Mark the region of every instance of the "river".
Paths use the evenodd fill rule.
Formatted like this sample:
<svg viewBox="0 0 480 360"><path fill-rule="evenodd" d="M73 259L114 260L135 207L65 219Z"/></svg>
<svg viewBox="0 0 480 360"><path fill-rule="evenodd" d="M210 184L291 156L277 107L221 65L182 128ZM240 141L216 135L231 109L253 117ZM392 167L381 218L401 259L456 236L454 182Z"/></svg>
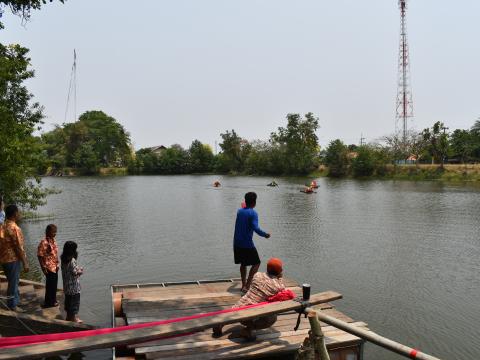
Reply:
<svg viewBox="0 0 480 360"><path fill-rule="evenodd" d="M62 190L60 194L49 196L47 205L39 210L41 214L52 215L52 219L23 222L23 226L34 275L40 277L35 250L49 222L58 224L58 241L61 248L67 239L79 243L79 263L86 268L82 281L81 317L88 322L103 326L110 326L110 304L109 285L117 283L174 281L214 278L238 277L238 268L233 264L232 237L236 211L247 191L255 191L258 195L257 207L261 227L273 234L269 240L256 237L255 241L263 262L274 255L285 261L285 275L298 281L312 283L313 292L336 290L345 297L334 304L353 319L364 321L376 332L444 359L480 359L479 325L480 315L480 186L431 182L334 180L321 178L317 194L308 195L299 192L300 186L309 180L300 178L278 178L278 189L265 186L272 179L261 177L198 176L128 176L124 177L96 177L44 178L44 185ZM366 348L366 359L394 360L401 358L370 344ZM211 185L216 178L223 184L217 190ZM109 356L100 352L95 357Z"/></svg>

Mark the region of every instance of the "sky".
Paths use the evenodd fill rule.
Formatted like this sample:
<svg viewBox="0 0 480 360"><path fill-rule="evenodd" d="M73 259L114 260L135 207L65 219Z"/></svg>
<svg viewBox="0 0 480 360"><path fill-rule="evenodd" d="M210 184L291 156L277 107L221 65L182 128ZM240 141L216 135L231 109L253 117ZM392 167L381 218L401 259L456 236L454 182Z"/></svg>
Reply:
<svg viewBox="0 0 480 360"><path fill-rule="evenodd" d="M395 131L395 108L400 21L397 0L298 0L158 0L154 1L94 0L67 0L64 5L55 1L32 13L31 21L23 25L20 19L6 10L2 17L7 29L0 31L0 42L17 43L29 48L35 78L28 81L28 87L45 109L44 131L64 122L74 48L77 52L77 115L88 110L101 110L117 119L130 133L135 148L179 143L187 148L195 138L214 147L220 140L220 133L232 129L248 140L268 138L271 132L286 124L286 114L312 112L319 118L320 128L317 133L322 147L338 137L347 143L359 143L361 135L369 142ZM480 20L480 0L409 0L407 17L414 112L411 127L420 130L440 120L451 129L471 127L480 114ZM67 122L75 121L72 105L68 110Z"/></svg>

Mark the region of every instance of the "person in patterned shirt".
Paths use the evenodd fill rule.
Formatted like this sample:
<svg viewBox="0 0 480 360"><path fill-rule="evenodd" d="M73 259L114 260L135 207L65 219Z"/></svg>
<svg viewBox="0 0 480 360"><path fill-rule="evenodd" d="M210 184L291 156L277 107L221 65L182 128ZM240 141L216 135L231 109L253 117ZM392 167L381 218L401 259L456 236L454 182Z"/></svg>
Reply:
<svg viewBox="0 0 480 360"><path fill-rule="evenodd" d="M44 239L39 244L37 254L42 271L46 278L44 308L55 307L59 305L56 298L58 279L59 260L58 259L58 247L56 242L57 226L53 224L49 224L46 228L46 234Z"/></svg>
<svg viewBox="0 0 480 360"><path fill-rule="evenodd" d="M20 211L16 205L8 205L5 210L6 219L5 224L2 225L0 231L0 263L1 263L8 282L7 295L7 305L10 310L21 312L24 311L17 306L20 300L18 288L21 265L22 264L25 272L29 272L29 266L24 248L24 239L22 231L17 224L21 217Z"/></svg>
<svg viewBox="0 0 480 360"><path fill-rule="evenodd" d="M83 269L77 265L77 260L78 256L76 243L72 241L67 241L64 245L63 252L61 256L61 266L64 292L65 296L65 310L67 313L66 320L80 323L84 322L77 317L79 311L80 303L80 294L81 290L79 278L83 273Z"/></svg>
<svg viewBox="0 0 480 360"><path fill-rule="evenodd" d="M286 289L282 278L283 276L283 264L281 260L277 258L270 258L267 264L267 273L257 272L254 276L250 287L246 294L242 296L238 302L232 307L235 308L261 303L266 301L271 297ZM241 336L250 341L256 340L255 330L264 329L272 326L277 321L277 317L276 314L265 316L242 322L240 323L246 327L241 332ZM222 326L217 326L213 328L213 337L219 337L222 335Z"/></svg>

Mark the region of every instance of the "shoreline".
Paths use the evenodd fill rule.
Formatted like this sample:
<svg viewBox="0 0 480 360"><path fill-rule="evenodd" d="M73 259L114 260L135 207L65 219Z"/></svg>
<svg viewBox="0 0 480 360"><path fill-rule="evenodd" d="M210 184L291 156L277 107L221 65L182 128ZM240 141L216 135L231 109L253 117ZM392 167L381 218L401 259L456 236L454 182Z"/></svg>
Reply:
<svg viewBox="0 0 480 360"><path fill-rule="evenodd" d="M92 174L85 173L81 170L73 169L66 169L62 172L41 175L41 177L100 177L133 176L176 176L180 175L229 176L250 176L273 177L289 177L320 178L327 177L333 179L378 180L428 181L433 181L463 183L461 182L471 183L480 182L480 164L445 164L443 169L438 165L425 164L399 165L395 166L390 164L385 166L382 174L375 173L374 175L359 177L353 176L350 171L347 175L340 177L330 177L328 174L328 168L322 165L319 169L305 175L285 174L278 175L260 174L236 173L232 174L226 173L199 173L177 174L133 174L129 173L127 168L102 168L96 173Z"/></svg>

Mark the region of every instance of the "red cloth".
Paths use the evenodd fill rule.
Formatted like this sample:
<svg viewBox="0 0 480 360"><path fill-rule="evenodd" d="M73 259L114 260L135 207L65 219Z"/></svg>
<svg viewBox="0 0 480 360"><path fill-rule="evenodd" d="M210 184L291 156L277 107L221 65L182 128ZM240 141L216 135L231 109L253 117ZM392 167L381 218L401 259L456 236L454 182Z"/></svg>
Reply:
<svg viewBox="0 0 480 360"><path fill-rule="evenodd" d="M268 298L267 301L270 302L285 301L294 299L296 296L296 295L292 290L288 289L285 289Z"/></svg>
<svg viewBox="0 0 480 360"><path fill-rule="evenodd" d="M190 316L133 325L129 325L113 328L107 328L74 332L48 334L11 337L6 337L0 338L0 348L11 348L49 342L87 337L98 335L107 334L143 328L156 326L202 318L227 313L240 311L246 309L263 306L273 302L290 300L296 297L296 294L292 291L288 289L284 289L275 295L268 298L268 302L265 302L244 306L237 308L231 308L207 313L203 313ZM191 333L176 335L171 337L173 337L190 335Z"/></svg>
<svg viewBox="0 0 480 360"><path fill-rule="evenodd" d="M59 333L39 335L22 336L12 337L6 337L0 338L0 348L11 348L21 346L47 342L72 339L92 336L119 332L123 331L162 325L196 319L243 310L268 304L268 302L263 302L257 304L249 305L237 308L231 308L207 313L203 313L190 316L139 324L130 325L113 328L107 328L74 332ZM181 335L189 335L190 333Z"/></svg>

